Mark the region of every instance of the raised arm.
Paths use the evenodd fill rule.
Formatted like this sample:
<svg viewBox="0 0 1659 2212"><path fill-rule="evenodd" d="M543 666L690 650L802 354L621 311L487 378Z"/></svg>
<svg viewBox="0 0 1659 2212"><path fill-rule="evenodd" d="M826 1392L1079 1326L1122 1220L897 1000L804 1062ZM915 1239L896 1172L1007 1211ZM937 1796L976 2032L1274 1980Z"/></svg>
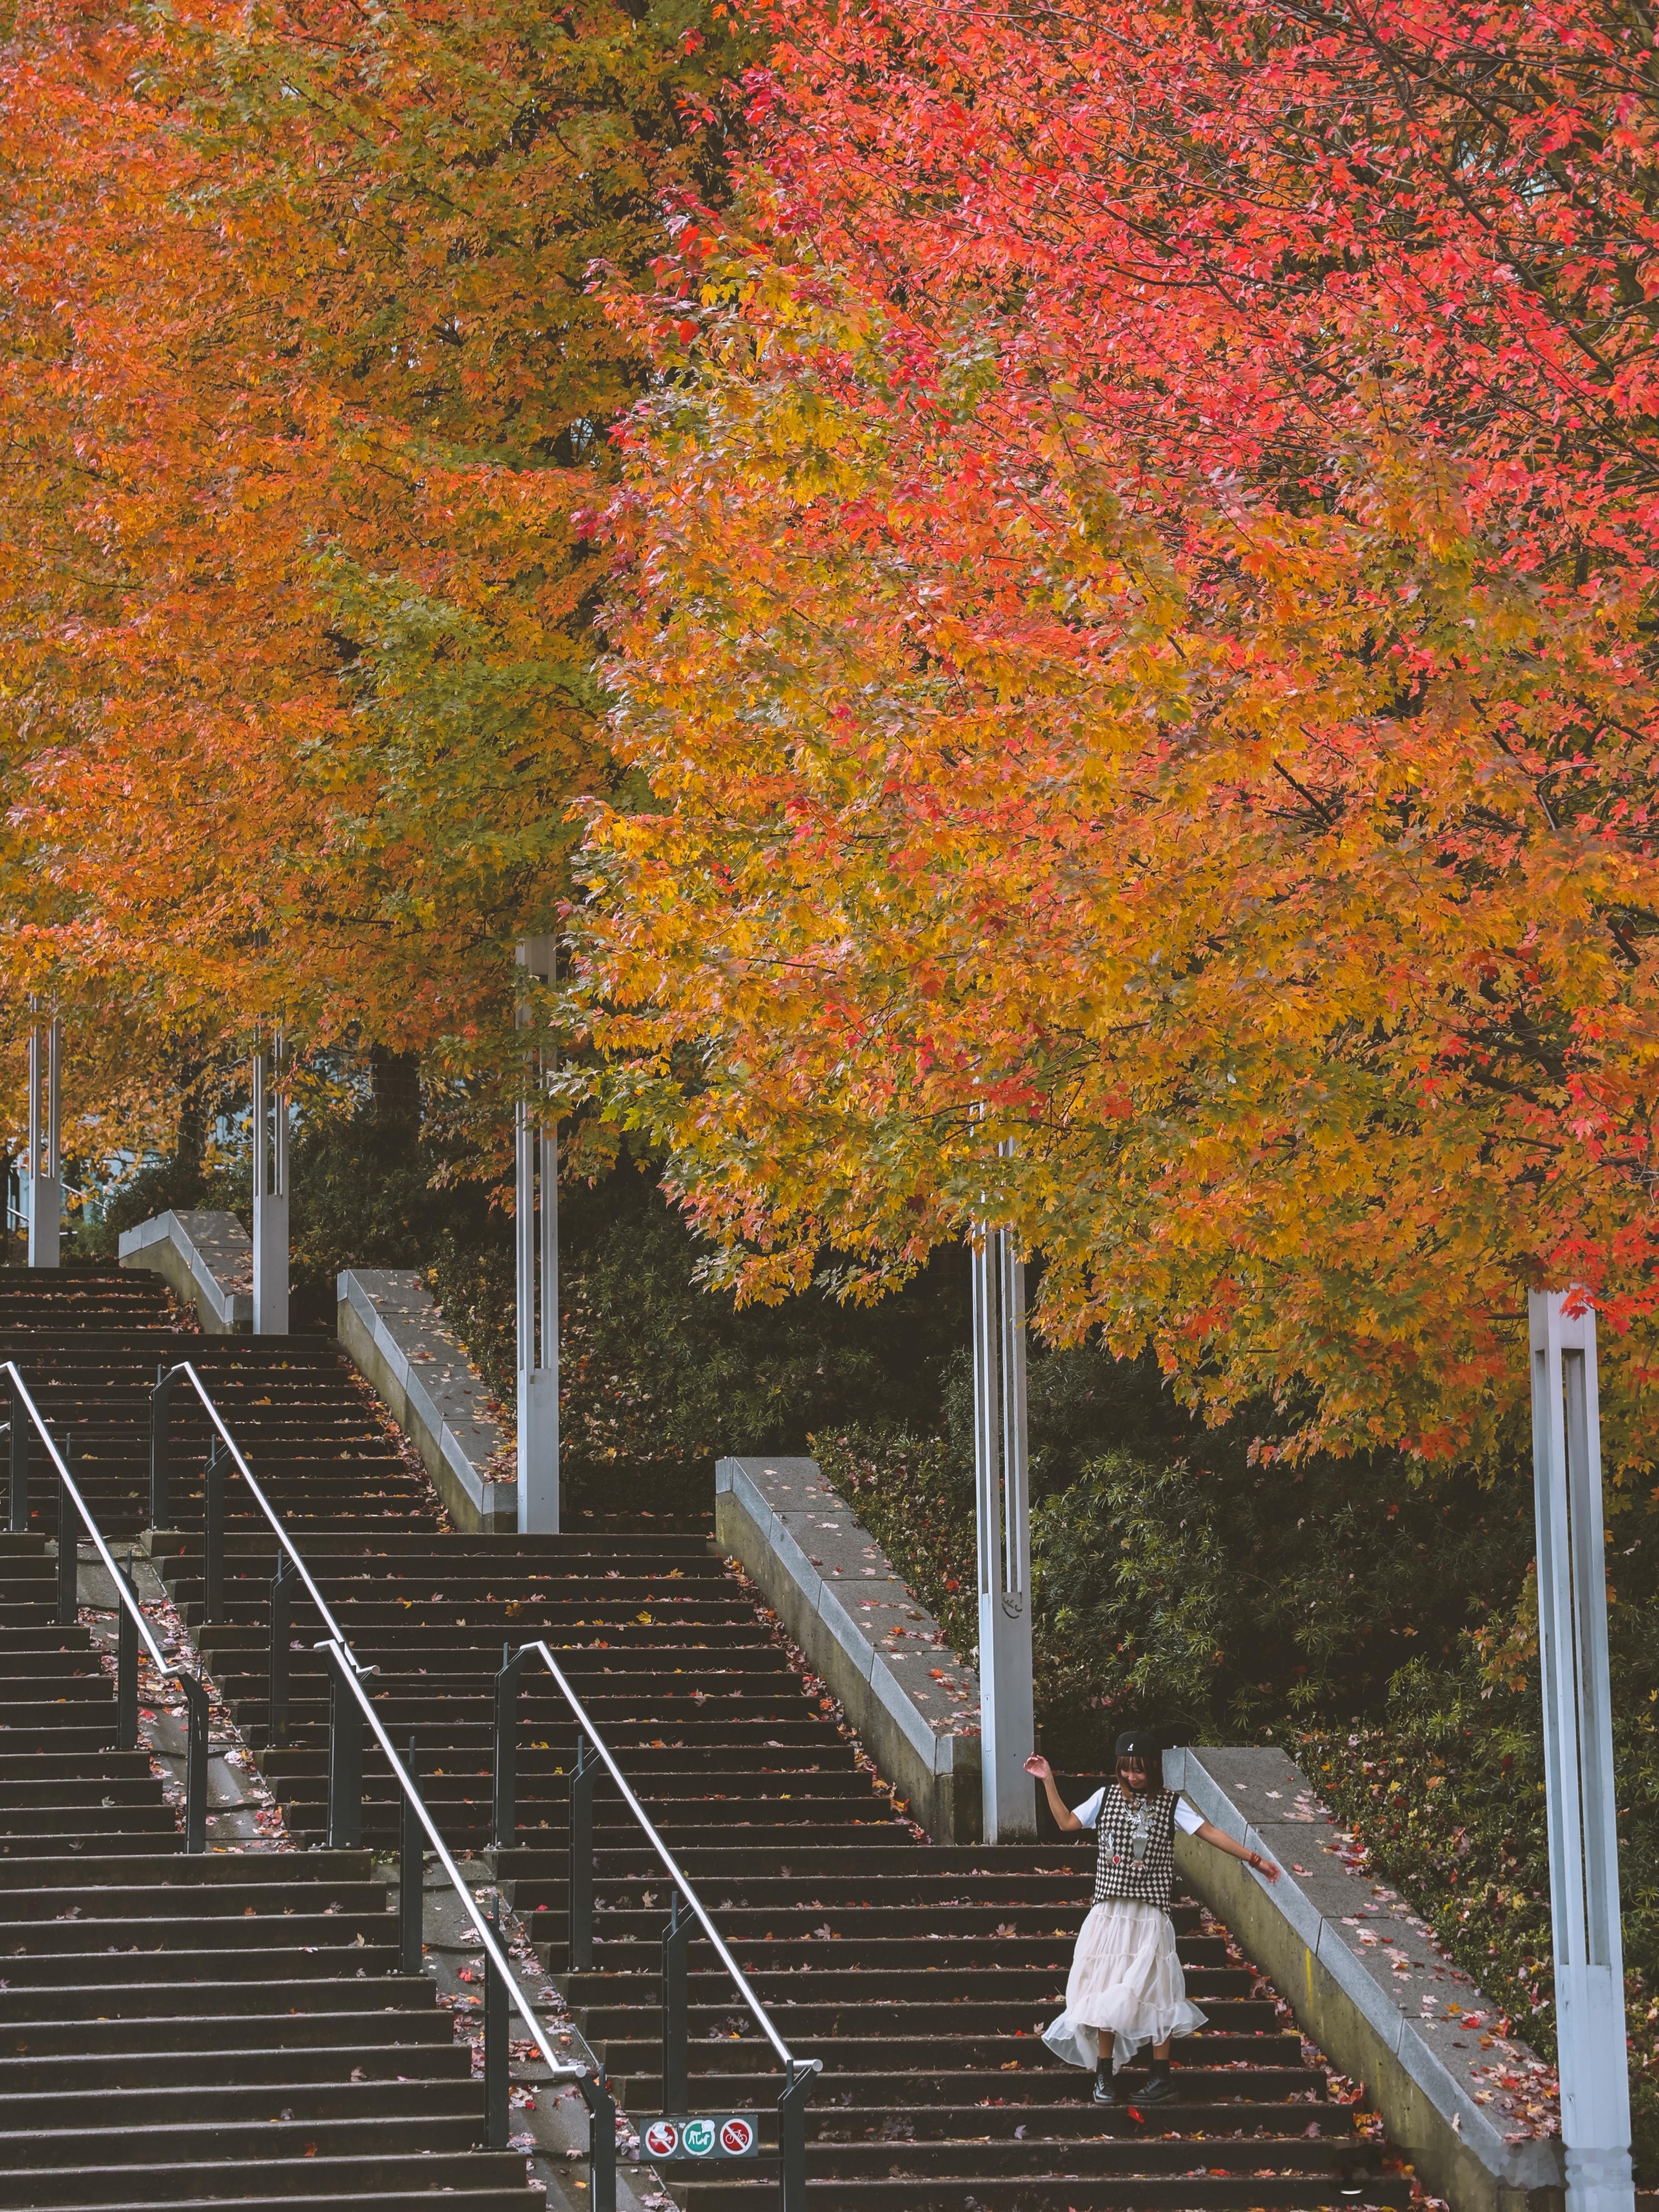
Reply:
<svg viewBox="0 0 1659 2212"><path fill-rule="evenodd" d="M1270 1883L1276 1882L1279 1877L1281 1870L1278 1865L1261 1854L1232 1838L1206 1820L1194 1832L1202 1840L1248 1864Z"/></svg>
<svg viewBox="0 0 1659 2212"><path fill-rule="evenodd" d="M1039 1754L1033 1753L1024 1763L1024 1771L1043 1783L1049 1808L1058 1827L1063 1832L1081 1831L1083 1824L1064 1802L1058 1792L1049 1763Z"/></svg>

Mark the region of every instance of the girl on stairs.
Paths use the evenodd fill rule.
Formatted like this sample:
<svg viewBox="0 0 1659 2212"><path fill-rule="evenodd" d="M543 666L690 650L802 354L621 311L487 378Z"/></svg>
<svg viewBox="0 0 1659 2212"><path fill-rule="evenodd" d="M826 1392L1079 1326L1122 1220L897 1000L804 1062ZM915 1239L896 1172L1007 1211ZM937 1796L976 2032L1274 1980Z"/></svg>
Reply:
<svg viewBox="0 0 1659 2212"><path fill-rule="evenodd" d="M1033 1753L1024 1769L1043 1784L1052 1814L1062 1833L1096 1828L1098 1848L1093 1905L1079 1935L1062 2012L1045 2032L1044 2041L1064 2062L1095 2071L1093 2100L1103 2106L1119 2102L1112 2077L1145 2044L1152 2046L1151 2076L1136 2098L1139 2104L1160 2102L1174 2094L1168 2070L1170 2037L1194 2033L1206 2017L1187 1997L1170 1911L1176 1827L1246 1863L1273 1883L1280 1869L1208 1823L1175 1793L1151 1784L1159 1753L1152 1736L1132 1729L1117 1737L1115 1778L1074 1810L1064 1805L1048 1760Z"/></svg>

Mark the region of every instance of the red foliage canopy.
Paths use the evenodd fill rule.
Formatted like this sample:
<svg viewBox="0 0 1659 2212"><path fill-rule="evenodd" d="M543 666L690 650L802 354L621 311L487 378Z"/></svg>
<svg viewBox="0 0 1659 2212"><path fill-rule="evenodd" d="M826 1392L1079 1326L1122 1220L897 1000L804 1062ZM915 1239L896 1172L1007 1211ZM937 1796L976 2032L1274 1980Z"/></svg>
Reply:
<svg viewBox="0 0 1659 2212"><path fill-rule="evenodd" d="M599 820L593 964L636 1108L671 1135L693 1202L757 1290L801 1279L825 1237L900 1267L985 1208L1045 1251L1048 1325L1144 1337L1212 1404L1314 1386L1318 1433L1454 1450L1525 1394L1518 1312L1526 1283L1584 1281L1635 1345L1624 1376L1639 1388L1656 1310L1654 710L1656 66L1651 23L1635 7L1388 0L1236 10L915 0L828 13L781 6L745 236L691 222L659 342L685 374L641 416L619 533L637 568L617 626L622 733L663 811ZM671 1052L695 1038L697 1083L678 1081Z"/></svg>

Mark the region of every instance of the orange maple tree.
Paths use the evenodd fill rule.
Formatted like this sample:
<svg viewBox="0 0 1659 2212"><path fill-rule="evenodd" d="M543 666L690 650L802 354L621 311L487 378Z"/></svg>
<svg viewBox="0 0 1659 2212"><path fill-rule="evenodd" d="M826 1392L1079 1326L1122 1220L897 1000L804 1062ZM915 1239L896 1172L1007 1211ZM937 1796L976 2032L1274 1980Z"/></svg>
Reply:
<svg viewBox="0 0 1659 2212"><path fill-rule="evenodd" d="M208 0L174 12L28 0L15 12L0 79L5 252L0 264L0 416L11 460L0 484L0 692L8 803L0 962L17 1006L34 989L80 1008L75 1064L86 1097L108 1098L111 1068L86 1052L113 1031L149 1066L170 1036L229 1037L279 1020L314 1045L348 1036L432 1054L453 1072L511 1066L512 942L553 917L574 836L567 797L610 786L591 622L597 559L577 518L613 471L601 428L641 387L641 353L591 291L591 264L638 271L661 240L658 192L674 179L714 190L731 39L702 6L349 7L311 0L253 13Z"/></svg>
<svg viewBox="0 0 1659 2212"><path fill-rule="evenodd" d="M1583 1283L1626 1346L1607 1367L1613 1459L1647 1464L1640 1418L1659 1312L1654 941L1655 143L1659 109L1650 26L1639 9L1555 0L1525 13L1454 0L1091 9L924 0L836 11L781 6L775 62L751 82L758 141L736 225L690 208L655 312L664 384L635 420L629 483L615 511L617 738L652 799L594 816L586 963L618 1107L659 1133L726 1277L764 1297L807 1280L829 1245L854 1256L842 1286L874 1291L981 1218L1007 1224L1044 1261L1039 1316L1051 1335L1154 1344L1188 1394L1214 1412L1272 1393L1309 1440L1401 1442L1427 1457L1488 1447L1526 1394L1525 1288Z"/></svg>

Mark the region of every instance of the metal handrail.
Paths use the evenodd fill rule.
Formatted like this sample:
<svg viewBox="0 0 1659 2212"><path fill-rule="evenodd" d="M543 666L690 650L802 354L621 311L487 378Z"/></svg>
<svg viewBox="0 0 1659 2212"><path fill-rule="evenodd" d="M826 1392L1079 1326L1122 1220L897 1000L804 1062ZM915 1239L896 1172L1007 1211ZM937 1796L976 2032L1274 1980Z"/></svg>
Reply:
<svg viewBox="0 0 1659 2212"><path fill-rule="evenodd" d="M180 1376L188 1378L237 1470L246 1484L294 1569L300 1577L332 1641L337 1644L354 1673L365 1672L356 1658L343 1632L321 1594L304 1561L231 1435L213 1400L191 1361L179 1362L156 1382L155 1390L164 1389Z"/></svg>
<svg viewBox="0 0 1659 2212"><path fill-rule="evenodd" d="M184 1666L167 1662L125 1572L120 1569L15 1362L7 1360L0 1369L9 1379L13 1411L11 1424L12 1520L14 1529L21 1525L16 1487L26 1476L26 1434L19 1436L15 1425L19 1409L25 1413L46 1449L62 1490L74 1505L108 1574L118 1598L161 1678L178 1681L185 1692L189 1715L185 1814L186 1850L195 1851L205 1849L207 1692ZM60 1506L58 1569L61 1595L67 1579L67 1564L63 1555L68 1528Z"/></svg>
<svg viewBox="0 0 1659 2212"><path fill-rule="evenodd" d="M398 1784L409 1800L447 1876L463 1904L489 1958L501 1974L544 2059L559 2079L579 2081L587 2078L590 2070L581 2063L556 2057L486 1918L459 1870L414 1781L399 1758L356 1673L349 1677L349 1686ZM337 1639L331 1639L315 1648L344 1656Z"/></svg>
<svg viewBox="0 0 1659 2212"><path fill-rule="evenodd" d="M409 1808L412 1811L481 1942L485 1958L526 2027L555 2080L576 2084L591 2112L592 2200L595 2212L616 2212L615 2151L615 2101L602 2070L557 2055L499 1942L496 1929L481 1910L455 1863L411 1774L398 1757L366 1690L356 1662L337 1638L317 1645L335 1662L335 1679L346 1686L374 1736ZM486 2044L490 2037L486 2018Z"/></svg>
<svg viewBox="0 0 1659 2212"><path fill-rule="evenodd" d="M822 2070L821 2059L798 2060L776 2030L764 2008L719 1933L690 1881L663 1841L545 1643L538 1640L521 1647L516 1656L520 1662L531 1652L539 1656L673 1883L690 1910L775 2052L791 2072Z"/></svg>

